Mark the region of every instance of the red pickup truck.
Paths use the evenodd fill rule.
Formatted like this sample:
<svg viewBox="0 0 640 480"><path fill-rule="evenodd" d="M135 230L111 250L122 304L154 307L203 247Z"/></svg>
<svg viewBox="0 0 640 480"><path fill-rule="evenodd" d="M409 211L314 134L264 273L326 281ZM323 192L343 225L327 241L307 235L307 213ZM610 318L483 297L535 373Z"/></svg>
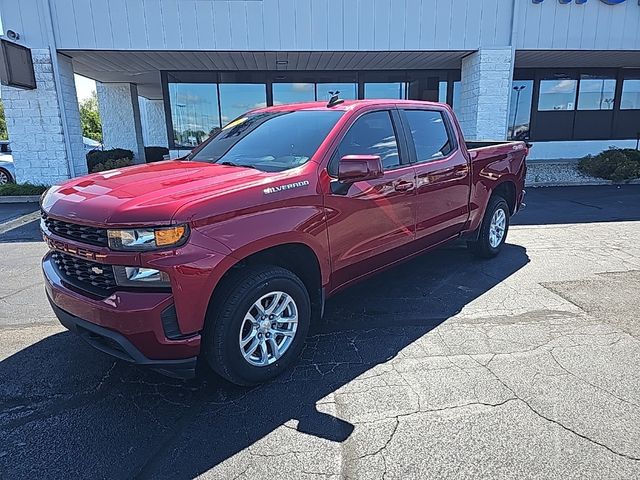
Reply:
<svg viewBox="0 0 640 480"><path fill-rule="evenodd" d="M41 201L43 235L50 248L43 260L46 293L60 322L94 347L124 361L149 366L171 376L191 377L202 364L236 384L249 385L270 380L298 360L310 323L322 317L325 298L348 285L451 240L463 238L480 257L496 256L505 242L511 216L521 208L528 147L524 142L466 143L451 108L442 104L411 101L371 100L337 102L296 104L257 109L231 122L183 159L129 167L85 176L48 189Z"/></svg>

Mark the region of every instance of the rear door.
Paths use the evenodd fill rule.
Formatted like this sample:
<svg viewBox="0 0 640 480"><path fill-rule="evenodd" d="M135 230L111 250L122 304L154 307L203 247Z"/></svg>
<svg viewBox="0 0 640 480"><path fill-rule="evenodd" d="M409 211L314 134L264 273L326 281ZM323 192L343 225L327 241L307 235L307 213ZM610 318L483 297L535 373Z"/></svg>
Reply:
<svg viewBox="0 0 640 480"><path fill-rule="evenodd" d="M415 240L415 170L411 164L398 112L394 108L367 112L358 117L345 134L332 156L328 169L329 175L336 177L339 159L347 155L375 155L381 157L384 173L382 178L368 181L356 182L345 189L340 187L336 179L332 181L332 191L325 196L325 202L334 284L338 286L389 263L404 255L400 247Z"/></svg>
<svg viewBox="0 0 640 480"><path fill-rule="evenodd" d="M468 218L469 210L470 176L469 163L459 144L448 116L444 110L437 109L403 108L401 112L411 156L416 169L417 216L416 227L416 238L426 245L438 243L459 233L463 228Z"/></svg>

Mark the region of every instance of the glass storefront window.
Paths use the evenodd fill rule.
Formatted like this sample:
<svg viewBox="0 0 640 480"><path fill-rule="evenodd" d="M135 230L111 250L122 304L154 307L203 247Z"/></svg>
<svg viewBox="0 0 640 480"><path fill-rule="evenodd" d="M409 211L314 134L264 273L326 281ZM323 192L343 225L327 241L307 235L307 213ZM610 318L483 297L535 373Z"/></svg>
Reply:
<svg viewBox="0 0 640 480"><path fill-rule="evenodd" d="M221 121L223 126L244 113L250 110L258 108L266 107L266 84L261 84L219 83Z"/></svg>
<svg viewBox="0 0 640 480"><path fill-rule="evenodd" d="M394 82L392 83L365 83L364 88L364 99L406 99L406 82Z"/></svg>
<svg viewBox="0 0 640 480"><path fill-rule="evenodd" d="M448 86L448 82L446 81L440 81L439 84L439 89L438 102L443 103L447 103Z"/></svg>
<svg viewBox="0 0 640 480"><path fill-rule="evenodd" d="M316 83L317 93L317 101L329 101L331 94L328 93L331 91L339 91L339 97L346 100L353 100L357 99L357 83Z"/></svg>
<svg viewBox="0 0 640 480"><path fill-rule="evenodd" d="M521 80L512 82L512 87L510 105L508 138L522 140L529 138L530 128L530 123L533 93L533 80Z"/></svg>
<svg viewBox="0 0 640 480"><path fill-rule="evenodd" d="M455 81L453 84L453 88L452 107L454 111L458 116L461 110L461 81Z"/></svg>
<svg viewBox="0 0 640 480"><path fill-rule="evenodd" d="M623 83L620 110L640 110L640 79L625 79Z"/></svg>
<svg viewBox="0 0 640 480"><path fill-rule="evenodd" d="M302 102L311 102L315 101L315 87L313 83L273 83L273 104L278 105Z"/></svg>
<svg viewBox="0 0 640 480"><path fill-rule="evenodd" d="M576 97L577 85L578 81L574 79L549 79L540 81L540 89L538 107L538 111L561 111L574 110Z"/></svg>
<svg viewBox="0 0 640 480"><path fill-rule="evenodd" d="M216 84L194 83L169 83L168 87L173 125L173 133L175 146L193 148L205 140L221 126L218 111L218 96Z"/></svg>
<svg viewBox="0 0 640 480"><path fill-rule="evenodd" d="M616 79L598 77L593 75L581 75L580 86L578 98L578 110L612 110L614 106L614 102L616 86Z"/></svg>

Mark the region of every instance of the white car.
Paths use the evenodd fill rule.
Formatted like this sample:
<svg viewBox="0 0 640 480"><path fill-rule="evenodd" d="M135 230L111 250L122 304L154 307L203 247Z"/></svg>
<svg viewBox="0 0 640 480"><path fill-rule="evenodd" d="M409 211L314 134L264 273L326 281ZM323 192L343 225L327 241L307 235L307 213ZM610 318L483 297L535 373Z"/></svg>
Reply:
<svg viewBox="0 0 640 480"><path fill-rule="evenodd" d="M15 168L12 155L11 155L8 141L0 141L0 146L2 147L0 155L0 186L9 183L15 183ZM83 136L83 141L85 152L88 152L97 149L101 149L103 146L99 142Z"/></svg>
<svg viewBox="0 0 640 480"><path fill-rule="evenodd" d="M0 154L0 185L2 185L15 182L15 170L12 156L9 154Z"/></svg>

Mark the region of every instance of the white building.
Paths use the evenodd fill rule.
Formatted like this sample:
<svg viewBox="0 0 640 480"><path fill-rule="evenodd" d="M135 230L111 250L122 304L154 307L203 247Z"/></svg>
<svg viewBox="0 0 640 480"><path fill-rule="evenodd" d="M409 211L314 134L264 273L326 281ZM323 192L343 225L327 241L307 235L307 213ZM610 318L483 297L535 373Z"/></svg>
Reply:
<svg viewBox="0 0 640 480"><path fill-rule="evenodd" d="M128 148L143 162L145 145L164 145L176 151L193 147L230 119L255 106L327 98L327 91L339 90L344 98L388 97L446 101L454 106L467 136L473 139L529 138L534 144L533 158L576 158L612 145L633 146L640 131L640 4L635 0L0 0L0 15L4 31L13 30L21 36L18 42L32 49L38 88L32 91L1 87L19 181L55 182L86 172L73 72L98 80L98 93L106 146Z"/></svg>

